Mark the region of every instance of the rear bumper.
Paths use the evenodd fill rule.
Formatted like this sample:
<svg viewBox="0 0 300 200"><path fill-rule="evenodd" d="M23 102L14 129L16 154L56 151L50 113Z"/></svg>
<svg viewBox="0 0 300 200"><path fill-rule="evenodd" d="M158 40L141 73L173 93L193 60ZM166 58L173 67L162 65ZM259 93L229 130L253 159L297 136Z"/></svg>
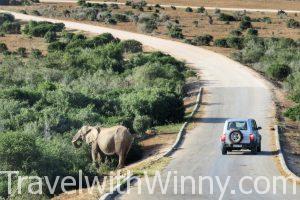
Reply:
<svg viewBox="0 0 300 200"><path fill-rule="evenodd" d="M224 148L224 147L229 150L234 150L247 149L251 149L255 147L256 145L256 143L254 142L250 142L252 143L246 143L236 144L232 144L222 143L222 148Z"/></svg>

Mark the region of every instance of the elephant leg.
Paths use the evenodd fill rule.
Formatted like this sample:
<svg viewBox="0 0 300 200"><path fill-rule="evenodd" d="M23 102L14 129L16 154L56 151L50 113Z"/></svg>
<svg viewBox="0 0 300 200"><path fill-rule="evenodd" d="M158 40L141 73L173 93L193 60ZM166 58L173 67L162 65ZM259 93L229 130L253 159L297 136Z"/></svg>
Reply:
<svg viewBox="0 0 300 200"><path fill-rule="evenodd" d="M119 169L123 168L125 163L126 151L122 150L118 156L119 156L119 162L117 168Z"/></svg>
<svg viewBox="0 0 300 200"><path fill-rule="evenodd" d="M93 142L91 151L93 163L96 165L97 168L99 166L97 161L99 160L98 153L99 155L98 147L97 143L94 143Z"/></svg>

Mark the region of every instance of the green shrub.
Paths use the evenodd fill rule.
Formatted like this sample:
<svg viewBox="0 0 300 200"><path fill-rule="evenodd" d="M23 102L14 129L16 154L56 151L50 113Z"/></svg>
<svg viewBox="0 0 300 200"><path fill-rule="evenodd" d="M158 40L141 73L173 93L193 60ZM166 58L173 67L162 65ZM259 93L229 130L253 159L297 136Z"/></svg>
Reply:
<svg viewBox="0 0 300 200"><path fill-rule="evenodd" d="M1 43L0 41L0 53L2 53L6 51L8 51L8 49L5 43Z"/></svg>
<svg viewBox="0 0 300 200"><path fill-rule="evenodd" d="M52 31L49 31L45 34L44 39L45 39L47 43L51 43L57 40L57 36L56 32Z"/></svg>
<svg viewBox="0 0 300 200"><path fill-rule="evenodd" d="M15 19L13 15L9 13L0 13L0 25L1 25L6 21L13 22Z"/></svg>
<svg viewBox="0 0 300 200"><path fill-rule="evenodd" d="M38 59L42 57L42 52L38 49L32 49L31 54L34 58Z"/></svg>
<svg viewBox="0 0 300 200"><path fill-rule="evenodd" d="M0 134L0 154L1 166L2 170L11 170L29 172L34 169L35 169L40 156L40 153L36 144L35 141L36 136L32 134L25 134L13 132L4 133Z"/></svg>
<svg viewBox="0 0 300 200"><path fill-rule="evenodd" d="M20 32L21 26L19 22L15 22L5 21L0 27L0 31L5 33L12 34L19 34Z"/></svg>
<svg viewBox="0 0 300 200"><path fill-rule="evenodd" d="M250 17L246 15L244 15L243 17L242 15L241 21L247 21L251 22L252 21Z"/></svg>
<svg viewBox="0 0 300 200"><path fill-rule="evenodd" d="M141 52L143 50L143 46L142 43L138 42L140 41L132 40L125 40L120 43L120 44L122 47L125 53L126 52L134 53Z"/></svg>
<svg viewBox="0 0 300 200"><path fill-rule="evenodd" d="M138 22L138 28L143 32L148 33L152 33L156 28L157 30L157 24L156 17L153 15L143 15L139 17Z"/></svg>
<svg viewBox="0 0 300 200"><path fill-rule="evenodd" d="M195 45L200 46L204 45L208 46L213 39L213 36L206 34L207 35L199 36L198 36L192 39L192 44Z"/></svg>
<svg viewBox="0 0 300 200"><path fill-rule="evenodd" d="M63 23L59 23L43 22L45 21L39 22L31 21L27 24L26 24L23 30L23 34L24 33L31 36L40 37L44 37L45 35L48 31L60 32L64 29L64 25Z"/></svg>
<svg viewBox="0 0 300 200"><path fill-rule="evenodd" d="M37 10L33 10L32 9L31 14L37 16L41 16L41 13Z"/></svg>
<svg viewBox="0 0 300 200"><path fill-rule="evenodd" d="M106 24L116 25L117 24L117 20L113 18L106 18L105 21Z"/></svg>
<svg viewBox="0 0 300 200"><path fill-rule="evenodd" d="M197 8L196 12L199 13L204 13L205 12L205 8L202 6L199 8Z"/></svg>
<svg viewBox="0 0 300 200"><path fill-rule="evenodd" d="M296 19L289 19L287 22L287 27L290 28L300 28L300 22L295 20Z"/></svg>
<svg viewBox="0 0 300 200"><path fill-rule="evenodd" d="M171 8L172 10L176 10L176 7L172 5L171 4Z"/></svg>
<svg viewBox="0 0 300 200"><path fill-rule="evenodd" d="M63 51L65 49L66 45L67 44L58 41L50 43L48 47L48 51Z"/></svg>
<svg viewBox="0 0 300 200"><path fill-rule="evenodd" d="M170 24L166 27L168 28L168 33L172 38L176 38L180 39L184 38L182 31L182 29L177 25Z"/></svg>
<svg viewBox="0 0 300 200"><path fill-rule="evenodd" d="M26 48L22 47L19 47L17 50L17 54L21 56L22 57L26 57L27 53L26 52Z"/></svg>
<svg viewBox="0 0 300 200"><path fill-rule="evenodd" d="M268 68L266 72L267 76L276 80L282 81L283 80L291 73L291 68L288 66L286 65L274 64L272 65Z"/></svg>
<svg viewBox="0 0 300 200"><path fill-rule="evenodd" d="M241 36L242 34L243 33L239 30L233 30L229 33L233 36Z"/></svg>
<svg viewBox="0 0 300 200"><path fill-rule="evenodd" d="M116 13L115 15L114 13L112 17L118 21L119 22L128 22L129 20L128 16L126 14L122 14Z"/></svg>
<svg viewBox="0 0 300 200"><path fill-rule="evenodd" d="M229 47L237 49L242 49L243 47L243 38L239 37L235 37L234 36L227 38L227 43Z"/></svg>
<svg viewBox="0 0 300 200"><path fill-rule="evenodd" d="M184 10L187 12L193 12L193 9L190 7L188 7Z"/></svg>
<svg viewBox="0 0 300 200"><path fill-rule="evenodd" d="M139 135L143 135L144 134L146 130L150 128L152 124L151 119L150 117L145 115L143 116L141 116L137 115L134 119L133 123L133 127L136 133L141 134Z"/></svg>
<svg viewBox="0 0 300 200"><path fill-rule="evenodd" d="M252 25L250 21L241 21L239 25L239 27L241 30L245 30L249 28L252 28Z"/></svg>
<svg viewBox="0 0 300 200"><path fill-rule="evenodd" d="M222 13L220 13L218 19L218 20L223 21L236 21L236 18L233 16L228 14Z"/></svg>
<svg viewBox="0 0 300 200"><path fill-rule="evenodd" d="M257 36L258 34L258 30L251 28L250 27L247 31L247 35L250 36Z"/></svg>
<svg viewBox="0 0 300 200"><path fill-rule="evenodd" d="M300 106L298 103L296 106L289 108L284 112L284 116L285 116L295 121L299 121L300 119Z"/></svg>
<svg viewBox="0 0 300 200"><path fill-rule="evenodd" d="M229 47L227 43L227 39L221 38L223 39L217 39L214 41L214 45L220 47L225 47L225 48Z"/></svg>

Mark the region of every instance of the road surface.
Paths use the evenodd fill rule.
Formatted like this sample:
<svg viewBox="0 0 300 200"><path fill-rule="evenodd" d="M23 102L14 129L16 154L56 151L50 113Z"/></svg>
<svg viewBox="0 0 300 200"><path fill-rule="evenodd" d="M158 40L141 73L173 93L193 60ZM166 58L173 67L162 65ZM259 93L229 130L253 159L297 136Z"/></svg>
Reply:
<svg viewBox="0 0 300 200"><path fill-rule="evenodd" d="M206 7L205 5L205 9L210 10L221 9L219 10L226 11L242 11L246 10L250 12L263 12L276 13L279 11L276 9L262 9L244 8L238 8L220 7ZM54 3L52 2L60 3L58 2L65 3L75 3L78 1L76 0L40 0L40 2L49 3ZM125 3L117 2L92 1L88 1L86 2L95 3L101 3L112 4L125 5ZM200 7L198 6L194 6L180 5L176 5L176 8L180 8L184 9L187 7L191 7L192 9L196 9ZM300 10L284 10L285 12L290 13L300 13ZM171 7L171 5L168 5L160 4L161 7L165 7L166 8ZM149 6L156 6L153 4L146 4Z"/></svg>
<svg viewBox="0 0 300 200"><path fill-rule="evenodd" d="M182 43L129 32L80 23L51 19L11 12L17 19L56 22L63 22L70 29L76 29L97 34L108 32L121 39L134 39L139 41L146 45L167 53L179 59L185 60L190 66L200 71L202 84L205 89L204 101L205 103L204 109L205 113L200 120L200 125L187 133L186 137L181 149L174 153L173 159L163 172L163 177L167 176L168 172L176 172L178 176L189 176L197 180L199 176L205 176L218 177L224 183L229 176L230 178L229 188L222 199L299 199L300 188L289 183L287 185L287 194L283 195L282 184L280 181L275 188L277 193L273 195L273 185L271 181L270 190L267 194L260 195L255 192L250 195L241 194L238 184L241 178L245 176L250 176L254 179L259 176L263 176L272 181L272 176L280 176L274 160L274 152L271 145L274 132L269 130L273 123L273 111L272 96L267 83L256 74L248 68L222 55L194 46ZM256 119L259 125L263 127L261 133L263 138L262 143L262 153L255 155L251 155L246 152L235 152L223 157L219 147L219 137L222 133L223 122L228 118L234 118L247 117L251 117ZM158 185L155 188L155 193L149 196L144 183L142 187L142 194L137 196L136 187L133 187L130 194L118 197L122 199L218 199L220 196L220 191L215 181L213 187L213 194L208 194L210 185L205 184L203 194L193 194L191 185L185 184L184 195L175 194L173 187L175 183L170 184L165 196L162 194ZM244 189L248 191L255 185L249 180L245 180ZM263 180L257 181L257 188L260 192L266 188ZM297 193L292 195L292 189L297 189ZM198 185L195 191L198 192Z"/></svg>

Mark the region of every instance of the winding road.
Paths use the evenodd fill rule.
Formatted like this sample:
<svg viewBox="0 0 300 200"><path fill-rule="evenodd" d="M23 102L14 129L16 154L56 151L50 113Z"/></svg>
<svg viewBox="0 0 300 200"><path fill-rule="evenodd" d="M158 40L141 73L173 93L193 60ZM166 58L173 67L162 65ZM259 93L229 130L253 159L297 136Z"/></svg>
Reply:
<svg viewBox="0 0 300 200"><path fill-rule="evenodd" d="M276 166L275 157L273 147L273 139L274 131L269 130L273 125L274 108L271 91L267 82L258 75L248 68L222 55L194 46L182 43L134 33L91 25L81 23L58 20L10 12L18 19L23 20L33 20L40 21L61 22L65 23L66 28L86 31L97 34L108 32L121 39L134 39L139 41L148 46L169 54L179 59L184 60L192 67L200 71L202 84L205 89L204 100L204 113L199 121L200 125L188 132L181 148L173 156L172 160L162 173L162 177L166 178L169 172L176 172L178 176L188 176L198 179L199 176L210 176L215 178L217 175L223 184L228 177L230 177L230 181L223 199L299 199L300 195L300 190L299 186L294 186L290 183L287 184L287 190L285 195L282 188L283 184L279 181L276 187L271 183L271 189L265 194L260 194L256 191L248 195L244 194L240 191L239 184L240 179L245 176L249 176L254 179L260 176L263 176L270 180L275 176L280 176L280 172ZM235 117L251 117L256 119L259 125L263 127L261 133L263 138L262 145L262 153L255 155L251 155L247 152L232 152L222 157L219 146L219 138L222 132L223 122L228 118ZM196 189L196 194L193 194L192 186L186 181L184 193L181 196L180 179L177 186L173 181L169 185L166 194L163 195L158 184L154 189L154 195L147 192L145 183L142 184L142 194L137 194L137 187L132 187L130 194L116 198L127 199L220 199L222 196L218 185L215 181L213 187L213 194L209 194L210 185L206 184L202 194L198 194L198 185ZM266 189L266 185L264 180L260 180L256 185L258 190L262 191ZM253 182L245 179L243 188L248 191L253 187ZM174 186L178 189L178 194L174 193ZM293 195L293 190L297 189L297 193ZM273 194L274 187L277 194Z"/></svg>

